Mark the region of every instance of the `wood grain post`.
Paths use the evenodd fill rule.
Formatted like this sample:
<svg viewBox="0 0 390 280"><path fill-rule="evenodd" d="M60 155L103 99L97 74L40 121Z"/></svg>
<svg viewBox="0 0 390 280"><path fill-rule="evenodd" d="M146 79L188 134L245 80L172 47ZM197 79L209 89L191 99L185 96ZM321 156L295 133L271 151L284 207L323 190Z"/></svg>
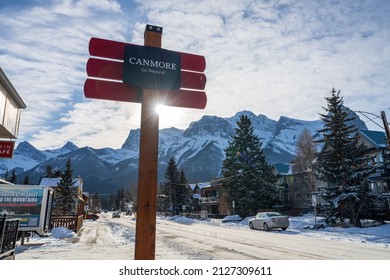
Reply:
<svg viewBox="0 0 390 280"><path fill-rule="evenodd" d="M135 246L135 260L155 260L156 227L157 188L158 162L158 146L159 124L159 117L156 108L159 97L159 91L155 90L143 89L142 96L140 134L139 169L138 180L137 203L136 237ZM145 30L144 41L144 45L161 48L162 28L155 26L147 25Z"/></svg>

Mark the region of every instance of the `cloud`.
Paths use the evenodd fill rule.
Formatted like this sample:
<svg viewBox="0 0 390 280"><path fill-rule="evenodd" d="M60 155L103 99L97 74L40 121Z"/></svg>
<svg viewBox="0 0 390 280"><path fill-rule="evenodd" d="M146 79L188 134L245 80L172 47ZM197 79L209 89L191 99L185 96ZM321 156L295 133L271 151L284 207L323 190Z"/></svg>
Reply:
<svg viewBox="0 0 390 280"><path fill-rule="evenodd" d="M65 129L61 126L68 124L63 121L64 116L79 108L78 102L84 103L83 84L86 77L85 66L88 55L88 41L93 36L113 37L122 38L125 25L119 3L112 1L101 1L97 4L93 1L53 1L37 7L27 7L15 10L0 18L1 29L8 31L2 34L4 43L0 47L0 64L27 105L27 109L22 111L22 119L19 138L30 138L31 142L39 147L52 147L58 143L64 143L73 138L77 131L70 133L69 126ZM90 114L88 120L93 121L94 114Z"/></svg>
<svg viewBox="0 0 390 280"><path fill-rule="evenodd" d="M22 113L22 120L19 138L28 140L38 147L53 147L70 140L81 146L104 147L120 147L131 129L139 127L139 104L122 104L118 102L86 100L83 94L83 84L86 77L85 64L88 58L88 40L93 36L143 45L143 34L146 23L163 27L162 48L204 55L207 62L206 72L207 80L206 90L208 102L205 110L174 109L181 117L161 118L160 127L172 127L186 128L190 122L200 119L205 114L229 117L242 110L248 110L276 119L282 116L310 120L317 119L325 103L324 97L329 95L333 87L341 91L345 105L353 109L377 113L387 109L389 86L387 74L390 70L390 1L294 1L290 0L276 1L191 0L183 1L163 0L137 1L84 1L58 0L54 1L30 1L29 5L21 6L5 5L0 11L1 44L0 49L0 64L28 106ZM110 122L105 121L110 114Z"/></svg>

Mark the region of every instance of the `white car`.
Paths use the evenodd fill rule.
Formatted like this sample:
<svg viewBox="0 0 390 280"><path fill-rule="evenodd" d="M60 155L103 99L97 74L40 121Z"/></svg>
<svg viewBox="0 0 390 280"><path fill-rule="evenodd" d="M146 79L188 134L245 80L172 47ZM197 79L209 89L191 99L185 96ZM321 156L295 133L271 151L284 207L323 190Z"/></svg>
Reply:
<svg viewBox="0 0 390 280"><path fill-rule="evenodd" d="M286 230L289 226L289 221L288 217L277 212L259 212L255 217L249 220L249 225L250 229L263 229L267 231L268 231L274 228L281 228L282 230Z"/></svg>

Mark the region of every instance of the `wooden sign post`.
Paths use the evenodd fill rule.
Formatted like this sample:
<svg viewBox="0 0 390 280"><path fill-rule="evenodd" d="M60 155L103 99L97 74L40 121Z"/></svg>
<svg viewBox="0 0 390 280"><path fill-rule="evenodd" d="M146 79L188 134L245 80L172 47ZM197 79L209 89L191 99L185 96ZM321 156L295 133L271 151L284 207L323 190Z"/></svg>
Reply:
<svg viewBox="0 0 390 280"><path fill-rule="evenodd" d="M142 96L140 135L139 173L138 180L137 203L136 237L135 244L135 260L155 260L156 221L157 189L158 161L158 145L159 123L159 117L156 108L159 98L159 94L158 90L143 89ZM144 42L144 46L161 47L162 27L147 26L145 31Z"/></svg>
<svg viewBox="0 0 390 280"><path fill-rule="evenodd" d="M89 52L92 57L88 61L86 67L88 77L84 85L84 95L88 98L141 103L140 145L137 202L136 238L135 245L135 260L155 260L156 222L158 162L158 149L159 117L155 107L159 104L188 108L205 109L207 98L204 90L206 82L206 77L203 72L206 66L206 62L203 56L161 49L162 33L162 27L147 25L145 30L143 47L127 43L95 38L91 38L89 45Z"/></svg>

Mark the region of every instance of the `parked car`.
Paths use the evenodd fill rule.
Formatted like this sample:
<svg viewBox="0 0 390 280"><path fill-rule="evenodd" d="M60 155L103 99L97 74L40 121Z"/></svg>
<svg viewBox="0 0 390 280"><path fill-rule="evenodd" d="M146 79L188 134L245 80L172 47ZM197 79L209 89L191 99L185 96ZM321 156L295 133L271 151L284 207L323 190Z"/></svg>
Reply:
<svg viewBox="0 0 390 280"><path fill-rule="evenodd" d="M99 219L99 215L93 213L89 213L86 215L86 219L90 219L95 220Z"/></svg>
<svg viewBox="0 0 390 280"><path fill-rule="evenodd" d="M225 216L221 221L222 223L226 223L230 222L234 223L238 223L242 221L242 218L238 215L231 215L229 216Z"/></svg>
<svg viewBox="0 0 390 280"><path fill-rule="evenodd" d="M286 230L289 226L289 221L288 217L277 212L259 212L255 217L249 220L249 225L250 229L263 229L267 231L268 231L274 228L281 228L282 230Z"/></svg>
<svg viewBox="0 0 390 280"><path fill-rule="evenodd" d="M113 212L112 217L113 218L120 218L121 214L120 216L120 212Z"/></svg>

